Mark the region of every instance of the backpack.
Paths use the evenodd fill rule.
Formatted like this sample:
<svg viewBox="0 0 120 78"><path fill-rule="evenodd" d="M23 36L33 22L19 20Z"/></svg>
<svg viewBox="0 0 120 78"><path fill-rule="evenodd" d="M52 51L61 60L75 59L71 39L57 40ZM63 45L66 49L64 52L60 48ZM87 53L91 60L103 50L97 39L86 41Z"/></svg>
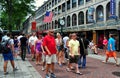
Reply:
<svg viewBox="0 0 120 78"><path fill-rule="evenodd" d="M9 52L10 51L9 40L11 39L8 39L8 40L0 42L0 53L4 53L5 54Z"/></svg>

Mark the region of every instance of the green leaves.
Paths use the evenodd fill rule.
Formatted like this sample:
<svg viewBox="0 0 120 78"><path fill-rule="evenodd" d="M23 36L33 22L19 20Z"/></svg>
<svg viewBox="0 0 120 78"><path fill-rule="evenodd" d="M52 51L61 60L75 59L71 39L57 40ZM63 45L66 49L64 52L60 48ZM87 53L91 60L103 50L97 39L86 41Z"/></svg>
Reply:
<svg viewBox="0 0 120 78"><path fill-rule="evenodd" d="M7 29L11 31L13 29L20 29L22 25L22 23L26 17L27 15L28 17L28 15L33 13L35 9L34 2L36 1L32 0L0 0L0 4L2 7L2 9L0 11L2 10L1 17L0 17L2 20L2 25L6 26Z"/></svg>

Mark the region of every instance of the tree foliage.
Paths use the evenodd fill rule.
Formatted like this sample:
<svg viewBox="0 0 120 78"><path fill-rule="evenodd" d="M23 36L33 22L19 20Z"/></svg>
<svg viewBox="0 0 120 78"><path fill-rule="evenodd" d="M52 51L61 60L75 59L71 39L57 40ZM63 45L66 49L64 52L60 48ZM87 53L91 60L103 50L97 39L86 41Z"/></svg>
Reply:
<svg viewBox="0 0 120 78"><path fill-rule="evenodd" d="M2 26L11 31L14 29L15 29L19 30L22 25L22 22L25 20L26 16L30 15L28 14L33 14L35 9L34 2L36 1L32 0L0 0L0 3L2 7L2 8L1 12L2 10L1 16L2 22Z"/></svg>

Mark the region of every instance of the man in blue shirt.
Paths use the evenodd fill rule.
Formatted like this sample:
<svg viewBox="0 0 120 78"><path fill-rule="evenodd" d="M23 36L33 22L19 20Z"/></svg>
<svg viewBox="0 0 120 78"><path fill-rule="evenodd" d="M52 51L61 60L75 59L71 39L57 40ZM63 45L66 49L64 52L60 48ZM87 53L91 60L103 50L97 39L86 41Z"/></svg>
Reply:
<svg viewBox="0 0 120 78"><path fill-rule="evenodd" d="M119 65L116 55L116 54L115 50L116 52L115 43L116 42L114 38L113 39L113 34L110 34L109 37L107 50L106 55L106 60L102 62L108 63L107 62L109 58L110 57L114 57L114 58L116 62L117 67Z"/></svg>

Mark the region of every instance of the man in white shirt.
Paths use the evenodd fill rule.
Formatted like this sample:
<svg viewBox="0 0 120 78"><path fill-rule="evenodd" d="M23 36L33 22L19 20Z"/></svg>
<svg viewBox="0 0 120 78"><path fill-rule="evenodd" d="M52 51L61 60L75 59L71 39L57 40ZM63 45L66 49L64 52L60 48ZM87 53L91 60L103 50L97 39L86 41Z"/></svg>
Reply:
<svg viewBox="0 0 120 78"><path fill-rule="evenodd" d="M35 54L35 50L34 45L35 47L35 42L37 39L36 34L37 33L33 32L31 37L29 39L29 44L31 49L32 59L33 60L34 60Z"/></svg>

